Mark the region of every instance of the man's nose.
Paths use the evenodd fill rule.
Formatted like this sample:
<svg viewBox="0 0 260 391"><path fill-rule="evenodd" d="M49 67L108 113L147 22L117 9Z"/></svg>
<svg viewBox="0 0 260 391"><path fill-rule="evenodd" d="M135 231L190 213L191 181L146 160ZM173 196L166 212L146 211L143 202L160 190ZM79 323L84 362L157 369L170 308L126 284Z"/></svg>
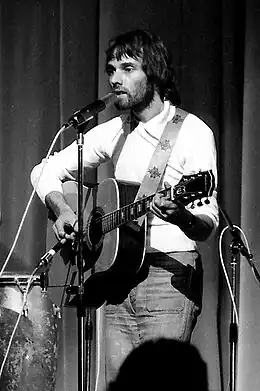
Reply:
<svg viewBox="0 0 260 391"><path fill-rule="evenodd" d="M110 80L111 85L114 87L117 85L122 85L122 76L120 72L121 71L116 71L112 74L114 75L111 75Z"/></svg>

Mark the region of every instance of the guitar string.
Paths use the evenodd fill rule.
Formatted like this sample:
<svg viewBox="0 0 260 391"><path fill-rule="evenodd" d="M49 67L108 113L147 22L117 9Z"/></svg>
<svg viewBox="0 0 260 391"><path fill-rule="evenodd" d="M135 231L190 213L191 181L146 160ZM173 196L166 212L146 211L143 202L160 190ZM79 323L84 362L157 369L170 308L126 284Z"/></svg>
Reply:
<svg viewBox="0 0 260 391"><path fill-rule="evenodd" d="M125 206L115 211L110 212L102 216L97 218L95 222L98 224L101 222L102 229L102 233L106 233L112 230L115 226L119 226L125 224L126 222L134 219L140 217L144 212L149 210L148 200L153 198L154 194L153 194L138 201Z"/></svg>

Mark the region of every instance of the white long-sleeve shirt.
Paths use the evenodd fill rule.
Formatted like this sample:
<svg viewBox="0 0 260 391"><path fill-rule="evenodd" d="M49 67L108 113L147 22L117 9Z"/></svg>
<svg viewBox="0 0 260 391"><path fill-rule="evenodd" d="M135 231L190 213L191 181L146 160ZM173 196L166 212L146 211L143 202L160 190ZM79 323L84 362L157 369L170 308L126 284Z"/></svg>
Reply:
<svg viewBox="0 0 260 391"><path fill-rule="evenodd" d="M83 163L85 168L95 168L105 161L112 160L114 167L114 175L117 180L141 183L148 167L155 148L166 125L174 116L176 108L166 101L162 112L145 123L140 122L132 132L127 121L127 116L123 114L95 127L84 135ZM188 114L184 121L168 162L163 179L174 186L178 183L183 175L190 175L202 171L212 170L217 185L216 151L214 137L210 128L201 120L193 114ZM37 192L43 203L47 194L53 191L62 191L62 183L67 180L75 180L78 166L78 148L76 141L66 148L50 157L46 165L44 160L32 170L31 177L33 186L37 186ZM188 238L179 227L161 220L156 215L149 219L148 236L148 253L151 248L163 252L196 250L196 242ZM210 203L197 206L195 201L195 208L191 209L192 214L205 214L211 218L216 228L218 224L218 209L216 197L216 190L209 199ZM43 164L45 164L44 170L42 171Z"/></svg>

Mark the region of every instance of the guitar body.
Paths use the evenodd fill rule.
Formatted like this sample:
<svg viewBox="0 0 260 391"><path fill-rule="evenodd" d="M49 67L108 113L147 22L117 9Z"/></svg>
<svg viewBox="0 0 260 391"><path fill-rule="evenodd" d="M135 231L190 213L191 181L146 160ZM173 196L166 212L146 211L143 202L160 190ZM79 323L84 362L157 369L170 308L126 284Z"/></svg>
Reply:
<svg viewBox="0 0 260 391"><path fill-rule="evenodd" d="M116 273L136 273L140 268L142 264L145 250L145 245L146 231L145 227L140 227L136 222L131 222L124 224L117 228L110 230L110 226L115 224L114 220L115 216L111 216L111 222L108 218L107 224L109 231L104 234L99 234L95 238L95 227L94 230L94 235L92 235L92 230L90 221L94 216L94 222L97 217L111 214L115 211L133 202L139 186L132 184L119 182L112 178L108 178L101 182L97 189L96 195L94 189L94 207L90 214L86 210L84 214L84 222L88 222L84 240L87 244L88 248L97 259L93 268L95 273L108 271ZM88 270L87 260L84 256L87 268Z"/></svg>
<svg viewBox="0 0 260 391"><path fill-rule="evenodd" d="M114 229L109 229L115 224L113 212L133 202L139 186L140 185L127 183L121 183L112 178L107 178L96 187L92 188L84 187L83 192L84 201L83 224L84 228L83 248L84 270L84 288L87 293L87 304L91 307L98 307L103 304L103 286L107 284L108 280L125 279L136 274L142 265L145 253L146 233L146 219L141 227L135 222L131 222L121 225ZM71 301L71 296L64 292L62 285L76 286L78 283L77 275L76 256L66 247L57 254L49 271L49 287L50 295L55 303L60 306L63 296L65 305L73 305ZM69 181L63 184L63 189L65 200L75 213L77 213L77 182ZM111 219L106 219L103 226L109 231L104 234L99 226L95 223L98 218L112 214ZM49 220L48 227L49 236L54 235L49 231L52 230L53 221ZM56 242L52 240L51 246Z"/></svg>

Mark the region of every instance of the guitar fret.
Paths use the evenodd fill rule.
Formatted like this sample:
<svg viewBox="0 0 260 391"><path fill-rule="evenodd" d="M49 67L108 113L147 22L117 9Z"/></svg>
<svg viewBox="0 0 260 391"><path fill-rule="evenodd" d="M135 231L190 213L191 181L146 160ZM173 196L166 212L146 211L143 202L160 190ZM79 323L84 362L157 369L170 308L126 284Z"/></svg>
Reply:
<svg viewBox="0 0 260 391"><path fill-rule="evenodd" d="M128 217L128 221L132 220L132 216L133 216L131 212L131 207L129 206L127 207Z"/></svg>
<svg viewBox="0 0 260 391"><path fill-rule="evenodd" d="M146 198L142 199L141 206L141 213L144 214L145 214L146 210L146 199L144 199Z"/></svg>
<svg viewBox="0 0 260 391"><path fill-rule="evenodd" d="M108 220L107 216L103 219L102 220L102 232L104 233L108 232L109 228L109 218Z"/></svg>
<svg viewBox="0 0 260 391"><path fill-rule="evenodd" d="M129 219L128 212L128 208L126 207L124 207L124 222L127 222Z"/></svg>
<svg viewBox="0 0 260 391"><path fill-rule="evenodd" d="M118 226L120 222L120 213L119 215L120 211L121 210L117 210L114 214L115 214L115 226Z"/></svg>
<svg viewBox="0 0 260 391"><path fill-rule="evenodd" d="M119 217L118 216L118 211L116 211L113 213L114 217L114 225L117 226L118 224Z"/></svg>
<svg viewBox="0 0 260 391"><path fill-rule="evenodd" d="M111 229L112 229L113 225L113 214L109 215L110 218L108 220L108 228Z"/></svg>
<svg viewBox="0 0 260 391"><path fill-rule="evenodd" d="M115 227L115 221L114 214L113 212L110 216L110 230L113 229L114 225Z"/></svg>
<svg viewBox="0 0 260 391"><path fill-rule="evenodd" d="M115 229L116 223L116 217L115 213L110 214L111 218L110 219L110 229L111 231L114 227Z"/></svg>

